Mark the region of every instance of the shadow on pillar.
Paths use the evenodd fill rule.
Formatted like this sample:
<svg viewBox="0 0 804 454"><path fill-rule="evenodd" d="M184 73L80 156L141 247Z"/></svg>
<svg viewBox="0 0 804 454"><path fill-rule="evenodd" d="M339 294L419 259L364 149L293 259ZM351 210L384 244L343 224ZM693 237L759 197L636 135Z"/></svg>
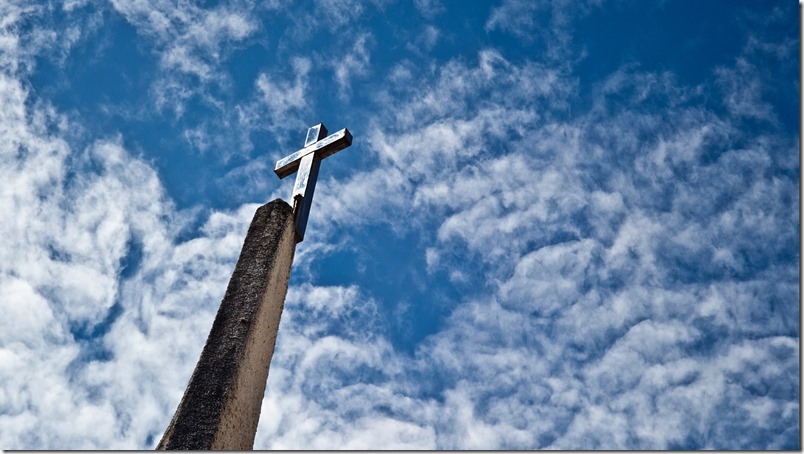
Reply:
<svg viewBox="0 0 804 454"><path fill-rule="evenodd" d="M285 202L277 199L258 208L251 223L238 260L204 348L182 399L173 418L156 449L161 450L252 450L266 384L270 362L274 349L295 249L295 237L292 208Z"/></svg>

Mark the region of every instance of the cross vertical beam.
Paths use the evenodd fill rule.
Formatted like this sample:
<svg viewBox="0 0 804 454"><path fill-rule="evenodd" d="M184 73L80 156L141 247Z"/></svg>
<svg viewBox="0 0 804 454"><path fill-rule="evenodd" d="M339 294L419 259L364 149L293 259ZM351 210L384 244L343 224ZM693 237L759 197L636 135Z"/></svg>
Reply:
<svg viewBox="0 0 804 454"><path fill-rule="evenodd" d="M292 194L292 199L297 243L303 241L313 197L321 160L351 145L352 141L352 134L345 128L327 137L327 128L320 123L308 129L304 148L293 153L278 161L275 166L275 172L280 179L297 171L297 175Z"/></svg>

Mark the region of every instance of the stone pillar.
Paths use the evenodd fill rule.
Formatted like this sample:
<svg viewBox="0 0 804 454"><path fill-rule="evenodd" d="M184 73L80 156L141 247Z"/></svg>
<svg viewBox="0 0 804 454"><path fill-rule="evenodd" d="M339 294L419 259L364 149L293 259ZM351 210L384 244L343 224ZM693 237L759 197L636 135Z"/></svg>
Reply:
<svg viewBox="0 0 804 454"><path fill-rule="evenodd" d="M265 389L270 361L274 350L278 327L284 304L295 247L293 210L285 201L277 199L258 208L250 225L242 250L206 343L183 397L172 420L156 449L211 450L252 450Z"/></svg>

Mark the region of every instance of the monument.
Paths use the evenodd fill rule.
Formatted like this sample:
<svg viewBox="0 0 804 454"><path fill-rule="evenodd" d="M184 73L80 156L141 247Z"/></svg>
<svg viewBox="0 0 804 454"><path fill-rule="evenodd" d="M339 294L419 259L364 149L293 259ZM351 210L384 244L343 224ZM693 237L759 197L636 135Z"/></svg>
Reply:
<svg viewBox="0 0 804 454"><path fill-rule="evenodd" d="M304 147L277 162L274 171L281 179L296 172L297 176L292 193L292 207L279 198L258 208L251 223L236 265L203 350L174 416L157 446L157 450L252 450L280 319L284 304L296 244L303 241L321 160L351 145L352 137L347 128L328 136L324 125L320 123L308 129Z"/></svg>

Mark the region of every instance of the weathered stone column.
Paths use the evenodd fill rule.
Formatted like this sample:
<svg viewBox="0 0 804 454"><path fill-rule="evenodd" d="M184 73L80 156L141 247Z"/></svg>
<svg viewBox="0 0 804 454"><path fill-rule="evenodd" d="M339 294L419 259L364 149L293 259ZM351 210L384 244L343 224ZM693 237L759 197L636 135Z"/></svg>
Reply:
<svg viewBox="0 0 804 454"><path fill-rule="evenodd" d="M258 208L249 228L242 250L206 343L183 397L171 422L156 449L210 450L252 450L265 389L270 361L274 350L278 327L284 304L295 247L294 219L291 207L279 198Z"/></svg>

